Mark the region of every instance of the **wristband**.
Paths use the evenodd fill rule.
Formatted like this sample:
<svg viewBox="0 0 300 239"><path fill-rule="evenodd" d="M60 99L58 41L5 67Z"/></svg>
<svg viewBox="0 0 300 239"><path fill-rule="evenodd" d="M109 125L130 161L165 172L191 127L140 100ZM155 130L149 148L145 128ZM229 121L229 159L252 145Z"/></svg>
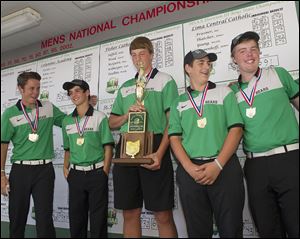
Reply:
<svg viewBox="0 0 300 239"><path fill-rule="evenodd" d="M220 169L221 170L223 170L223 168L221 164L220 163L217 158L214 160L214 161Z"/></svg>

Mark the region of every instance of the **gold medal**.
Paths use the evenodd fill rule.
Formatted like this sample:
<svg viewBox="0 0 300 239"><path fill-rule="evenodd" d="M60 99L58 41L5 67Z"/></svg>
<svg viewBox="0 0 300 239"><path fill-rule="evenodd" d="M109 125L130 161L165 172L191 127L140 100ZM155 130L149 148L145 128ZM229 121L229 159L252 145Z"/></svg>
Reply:
<svg viewBox="0 0 300 239"><path fill-rule="evenodd" d="M35 133L30 133L32 134L29 134L28 138L31 142L35 142L39 139L39 135Z"/></svg>
<svg viewBox="0 0 300 239"><path fill-rule="evenodd" d="M207 119L206 118L202 118L202 119L197 120L197 124L199 128L205 128L205 127L207 123Z"/></svg>
<svg viewBox="0 0 300 239"><path fill-rule="evenodd" d="M127 141L126 144L126 154L130 156L132 157L130 158L134 158L135 155L139 153L140 149L140 140L138 140L134 142L130 141Z"/></svg>
<svg viewBox="0 0 300 239"><path fill-rule="evenodd" d="M80 130L80 126L78 121L77 118L78 117L74 117L75 122L79 136L79 138L77 138L76 143L76 144L80 146L84 144L84 137L83 137L86 126L89 119L89 116L85 116L85 119L83 125L82 130Z"/></svg>
<svg viewBox="0 0 300 239"><path fill-rule="evenodd" d="M77 145L81 146L82 145L84 144L84 139L85 138L81 137L76 139L78 140L76 141Z"/></svg>
<svg viewBox="0 0 300 239"><path fill-rule="evenodd" d="M246 116L249 118L253 118L255 116L256 112L256 107L252 108L252 107L248 108L246 110Z"/></svg>

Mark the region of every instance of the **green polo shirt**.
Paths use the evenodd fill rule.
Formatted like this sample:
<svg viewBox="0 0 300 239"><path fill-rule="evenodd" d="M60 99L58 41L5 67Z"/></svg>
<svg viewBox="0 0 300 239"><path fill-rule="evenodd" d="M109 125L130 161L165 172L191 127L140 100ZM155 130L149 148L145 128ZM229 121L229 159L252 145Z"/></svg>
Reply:
<svg viewBox="0 0 300 239"><path fill-rule="evenodd" d="M51 159L54 157L53 140L53 125L61 127L63 119L66 115L58 109L58 108L48 101L38 101L39 111L38 129L37 132L39 138L37 142L32 142L27 138L32 132L31 128L22 111L21 104L21 99L17 103L17 104L6 109L3 114L1 120L1 143L8 143L12 140L13 148L11 162L12 163L23 160L30 160ZM36 113L36 109L31 109L26 107L25 109L32 120Z"/></svg>
<svg viewBox="0 0 300 239"><path fill-rule="evenodd" d="M208 82L208 89L205 100L201 119L193 107L187 93L181 94L171 108L168 133L170 137L176 135L180 135L182 138L182 144L187 154L190 158L205 157L210 157L217 156L220 152L228 133L229 129L233 127L243 127L243 123L235 97L229 87L217 85L211 82ZM187 89L193 97L198 107L199 107L203 92L196 91L188 87ZM206 124L204 128L198 127L197 120L206 118Z"/></svg>
<svg viewBox="0 0 300 239"><path fill-rule="evenodd" d="M295 114L289 101L300 95L299 94L299 85L294 81L292 77L284 68L278 67L271 67L263 69L259 69L253 78L249 83L242 83L240 76L238 83L231 86L232 89L235 93L237 99L241 114L245 123L245 128L243 142L245 151L250 152L264 152L280 146L299 142L299 128ZM256 108L256 113L254 117L250 118L246 116L246 110L250 107L243 98L239 88L239 86L249 95L259 75L261 70L261 75L257 83L256 92L252 108Z"/></svg>
<svg viewBox="0 0 300 239"><path fill-rule="evenodd" d="M77 110L75 109L72 114L65 117L62 128L63 132L63 138L64 148L66 151L70 150L70 163L82 166L86 166L94 164L100 162L104 160L104 145L114 145L114 140L110 131L107 118L105 114L101 112L94 110L91 105L83 118L79 118ZM84 135L84 143L81 145L77 145L77 140L79 136L77 128L74 117L77 117L79 124L81 131L86 117L89 117L85 128Z"/></svg>
<svg viewBox="0 0 300 239"><path fill-rule="evenodd" d="M170 107L172 103L178 96L178 92L176 83L173 78L169 75L165 73L160 72L155 68L153 70L149 80L145 87L146 91L144 101L144 105L146 109L147 113L147 131L152 131L156 134L163 133L166 127L167 123L166 112L169 111ZM123 115L127 113L130 106L136 103L135 93L136 85L136 78L127 81L121 86L119 90L116 98L113 105L111 114L118 115ZM128 128L128 122L121 126L120 132L127 132Z"/></svg>

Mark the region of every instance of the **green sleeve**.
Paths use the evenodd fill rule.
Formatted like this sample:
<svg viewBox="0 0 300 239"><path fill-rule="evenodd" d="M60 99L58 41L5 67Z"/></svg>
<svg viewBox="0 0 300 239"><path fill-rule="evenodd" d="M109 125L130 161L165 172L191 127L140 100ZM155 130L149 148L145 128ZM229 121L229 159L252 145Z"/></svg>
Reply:
<svg viewBox="0 0 300 239"><path fill-rule="evenodd" d="M165 86L162 92L163 92L163 104L164 110L165 112L169 110L171 106L174 101L178 96L178 90L177 85L174 79L172 78Z"/></svg>
<svg viewBox="0 0 300 239"><path fill-rule="evenodd" d="M54 125L55 125L59 127L62 127L62 122L66 115L66 114L62 112L59 108L54 105L53 104L53 109Z"/></svg>
<svg viewBox="0 0 300 239"><path fill-rule="evenodd" d="M226 118L227 128L231 128L232 126L239 125L242 127L244 124L238 105L236 98L233 92L230 89L230 91L224 98L224 102L223 102L225 114Z"/></svg>
<svg viewBox="0 0 300 239"><path fill-rule="evenodd" d="M68 150L70 149L69 138L66 131L67 121L67 117L65 117L62 123L62 128L63 140L63 144L64 150Z"/></svg>
<svg viewBox="0 0 300 239"><path fill-rule="evenodd" d="M116 96L115 100L113 104L111 113L114 114L118 115L122 115L124 114L123 110L123 106L122 101L123 103L122 95L121 93L122 87L118 90L117 97Z"/></svg>
<svg viewBox="0 0 300 239"><path fill-rule="evenodd" d="M2 114L1 121L1 143L9 143L12 137L13 137L14 131L13 125L11 123L9 119L10 118L8 110L7 110Z"/></svg>
<svg viewBox="0 0 300 239"><path fill-rule="evenodd" d="M169 121L168 134L169 136L174 135L181 135L182 133L182 128L181 123L180 114L178 110L179 97L178 96L174 103L171 105L170 112Z"/></svg>
<svg viewBox="0 0 300 239"><path fill-rule="evenodd" d="M282 83L287 94L290 99L294 98L298 93L299 95L299 84L297 84L295 80L292 77L287 70L281 67L276 67L275 69L281 82Z"/></svg>
<svg viewBox="0 0 300 239"><path fill-rule="evenodd" d="M101 122L99 126L99 129L102 145L110 144L114 144L114 140L110 130L107 117L105 116Z"/></svg>

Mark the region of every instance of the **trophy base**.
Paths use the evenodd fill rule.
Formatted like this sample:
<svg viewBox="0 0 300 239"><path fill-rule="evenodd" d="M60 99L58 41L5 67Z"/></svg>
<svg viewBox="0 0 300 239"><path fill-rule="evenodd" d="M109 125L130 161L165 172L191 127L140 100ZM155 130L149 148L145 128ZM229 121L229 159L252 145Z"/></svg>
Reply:
<svg viewBox="0 0 300 239"><path fill-rule="evenodd" d="M140 166L142 164L152 164L154 162L153 159L149 158L119 158L117 159L112 159L112 163L119 165L126 166Z"/></svg>

